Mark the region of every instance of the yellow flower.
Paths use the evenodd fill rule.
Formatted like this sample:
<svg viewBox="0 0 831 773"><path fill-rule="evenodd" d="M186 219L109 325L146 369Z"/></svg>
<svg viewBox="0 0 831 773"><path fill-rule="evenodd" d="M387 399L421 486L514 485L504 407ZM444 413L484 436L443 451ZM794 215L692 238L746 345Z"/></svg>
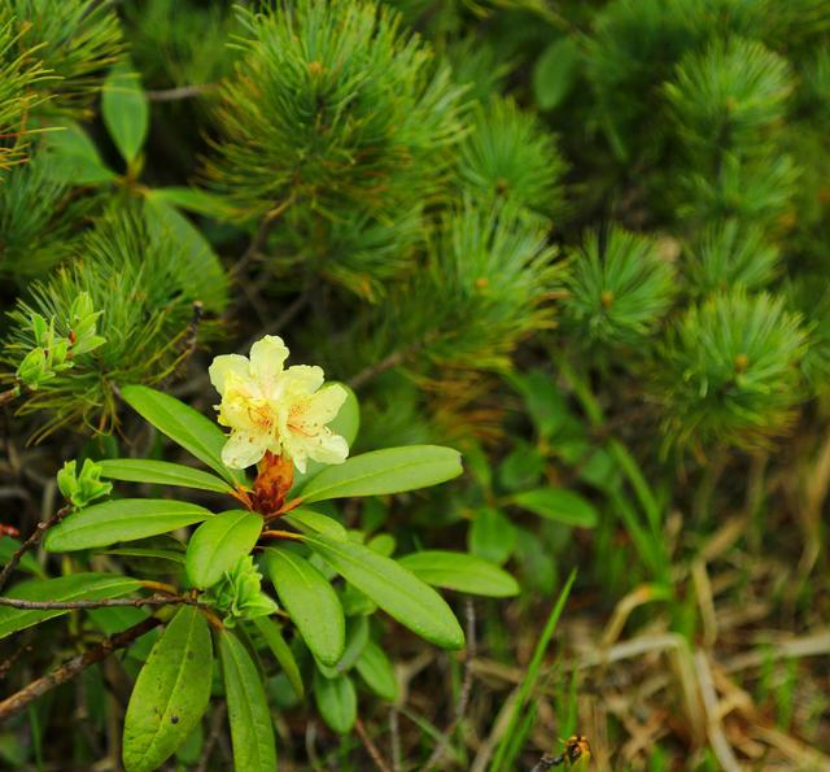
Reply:
<svg viewBox="0 0 831 773"><path fill-rule="evenodd" d="M321 367L297 365L283 370L289 351L280 337L266 336L251 347L250 359L235 354L216 357L209 369L210 380L221 396L218 422L232 431L222 451L223 462L230 468L243 469L260 461L267 451L291 458L300 472L305 472L308 459L328 464L341 464L348 456L348 445L344 438L333 433L326 425L334 419L347 397L346 389L338 385L323 386L324 376Z"/></svg>

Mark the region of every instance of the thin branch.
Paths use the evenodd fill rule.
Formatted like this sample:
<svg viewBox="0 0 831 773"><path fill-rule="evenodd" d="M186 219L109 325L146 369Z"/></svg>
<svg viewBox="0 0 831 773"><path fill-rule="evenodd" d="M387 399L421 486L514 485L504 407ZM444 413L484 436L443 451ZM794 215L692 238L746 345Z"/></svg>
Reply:
<svg viewBox="0 0 831 773"><path fill-rule="evenodd" d="M19 386L13 387L0 393L0 407L1 407L11 402L15 399L21 394L21 390Z"/></svg>
<svg viewBox="0 0 831 773"><path fill-rule="evenodd" d="M104 660L115 651L128 646L140 637L162 623L158 618L150 617L120 633L108 638L58 667L48 674L34 681L18 692L0 702L0 724L24 709L33 701L55 688L67 682L91 666Z"/></svg>
<svg viewBox="0 0 831 773"><path fill-rule="evenodd" d="M52 517L45 521L39 522L36 528L26 541L14 552L9 561L0 572L0 592L3 589L22 558L26 553L38 546L47 530L61 521L71 511L71 507L65 506L57 511Z"/></svg>
<svg viewBox="0 0 831 773"><path fill-rule="evenodd" d="M466 625L466 645L462 684L454 712L453 718L424 767L424 771L429 771L443 758L451 737L461 723L464 718L471 695L473 682L473 670L472 665L476 655L475 622L475 612L472 600L466 596L464 606Z"/></svg>
<svg viewBox="0 0 831 773"><path fill-rule="evenodd" d="M221 702L214 710L211 720L210 728L203 747L196 769L198 771L206 771L214 748L222 732L227 711L227 703Z"/></svg>
<svg viewBox="0 0 831 773"><path fill-rule="evenodd" d="M195 606L205 606L200 602L192 597L176 596L149 596L151 597L128 599L108 599L94 600L80 599L72 601L35 601L6 597L0 597L0 605L25 610L70 610L93 609L112 607L139 607L143 606L160 607L170 604L183 604Z"/></svg>
<svg viewBox="0 0 831 773"><path fill-rule="evenodd" d="M383 773L389 773L390 767L377 747L367 733L362 720L358 716L355 723L355 728L360 739L379 771Z"/></svg>
<svg viewBox="0 0 831 773"><path fill-rule="evenodd" d="M195 84L176 87L168 89L146 91L147 100L163 102L175 101L197 97L216 87L217 84L209 83L205 84Z"/></svg>
<svg viewBox="0 0 831 773"><path fill-rule="evenodd" d="M407 355L406 352L399 350L389 355L373 365L369 366L361 371L347 383L353 389L358 389L377 376L401 364Z"/></svg>

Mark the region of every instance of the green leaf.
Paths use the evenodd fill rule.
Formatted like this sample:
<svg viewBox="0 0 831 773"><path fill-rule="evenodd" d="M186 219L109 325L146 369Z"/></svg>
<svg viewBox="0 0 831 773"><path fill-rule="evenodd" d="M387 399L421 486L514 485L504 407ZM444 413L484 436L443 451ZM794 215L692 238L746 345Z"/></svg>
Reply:
<svg viewBox="0 0 831 773"><path fill-rule="evenodd" d="M86 508L70 515L48 532L44 544L48 552L64 552L108 546L118 542L136 540L165 533L203 521L214 515L206 509L196 504L162 499L124 499L109 501Z"/></svg>
<svg viewBox="0 0 831 773"><path fill-rule="evenodd" d="M204 523L194 532L189 541L185 561L187 575L192 585L197 588L208 588L221 580L226 572L232 571L237 565L239 560L251 552L258 540L263 527L263 518L259 514L243 510L230 510L217 515Z"/></svg>
<svg viewBox="0 0 831 773"><path fill-rule="evenodd" d="M519 592L519 586L513 577L497 566L476 556L460 552L444 551L423 551L400 558L399 563L425 582L431 585L475 595L498 597L516 596Z"/></svg>
<svg viewBox="0 0 831 773"><path fill-rule="evenodd" d="M362 653L369 640L370 634L369 620L364 616L351 617L347 622L346 645L340 658L334 668L324 665L318 662L317 666L322 673L329 678L334 678L340 673L346 673L353 667Z"/></svg>
<svg viewBox="0 0 831 773"><path fill-rule="evenodd" d="M225 493L232 491L232 487L224 481L209 473L182 465L166 462L141 459L116 459L97 462L101 468L103 477L123 481L175 486Z"/></svg>
<svg viewBox="0 0 831 773"><path fill-rule="evenodd" d="M272 721L261 677L256 666L242 642L230 630L225 629L219 635L222 667L231 733L235 770L240 771L274 771L278 765Z"/></svg>
<svg viewBox="0 0 831 773"><path fill-rule="evenodd" d="M74 123L70 123L65 126L45 134L45 153L49 156L48 173L49 179L73 186L102 184L114 181L118 176L104 164L95 145L81 127Z"/></svg>
<svg viewBox="0 0 831 773"><path fill-rule="evenodd" d="M5 566L11 559L14 553L20 548L22 543L18 540L9 536L5 536L0 539L0 565ZM35 557L30 553L24 553L18 564L19 569L34 574L42 579L46 579L48 575L40 565Z"/></svg>
<svg viewBox="0 0 831 773"><path fill-rule="evenodd" d="M323 514L303 508L297 508L284 515L282 519L304 533L316 534L321 533L340 540L347 540L347 530L340 522Z"/></svg>
<svg viewBox="0 0 831 773"><path fill-rule="evenodd" d="M334 666L342 655L345 643L345 623L342 607L335 591L323 575L305 559L289 551L269 549L265 551L265 561L268 573L282 602L312 653L323 665Z"/></svg>
<svg viewBox="0 0 831 773"><path fill-rule="evenodd" d="M271 619L267 617L253 618L253 623L261 633L272 653L276 658L298 698L303 701L305 692L301 674L293 653L283 637L280 627Z"/></svg>
<svg viewBox="0 0 831 773"><path fill-rule="evenodd" d="M392 702L396 700L398 693L398 686L393 666L380 646L375 641L369 641L360 656L356 663L356 669L370 690L383 699Z"/></svg>
<svg viewBox="0 0 831 773"><path fill-rule="evenodd" d="M344 735L351 731L355 723L357 715L357 698L353 683L346 675L340 675L334 679L328 679L320 671L315 670L313 687L317 707L323 720L334 732Z"/></svg>
<svg viewBox="0 0 831 773"><path fill-rule="evenodd" d="M560 430L569 416L568 406L562 391L558 386L553 376L540 370L533 370L526 373L509 375L508 379L517 391L522 395L528 412L540 436L544 438L550 438Z"/></svg>
<svg viewBox="0 0 831 773"><path fill-rule="evenodd" d="M8 594L12 598L42 602L65 602L76 601L80 599L99 600L122 597L139 589L142 585L136 580L118 575L88 572L45 580L27 580L15 586ZM0 607L0 639L49 619L67 614L69 610L26 610L9 607Z"/></svg>
<svg viewBox="0 0 831 773"><path fill-rule="evenodd" d="M124 400L146 420L164 434L217 472L234 486L238 483L237 477L222 463L221 454L226 438L218 425L179 400L154 389L138 385L126 385L121 388L121 394Z"/></svg>
<svg viewBox="0 0 831 773"><path fill-rule="evenodd" d="M544 111L552 109L561 103L571 90L576 80L580 56L577 44L571 38L563 37L550 44L536 62L533 74L533 87L536 101L540 109Z"/></svg>
<svg viewBox="0 0 831 773"><path fill-rule="evenodd" d="M147 195L157 201L161 201L187 211L221 220L234 216L234 211L225 201L222 197L201 189L171 186L173 187L155 188Z"/></svg>
<svg viewBox="0 0 831 773"><path fill-rule="evenodd" d="M435 591L393 560L380 555L362 545L348 541L342 542L320 534L315 536L305 535L302 539L341 575L394 618L423 638L443 648L450 649L460 649L464 644L464 636L457 619L443 598Z"/></svg>
<svg viewBox="0 0 831 773"><path fill-rule="evenodd" d="M106 555L113 555L139 558L158 559L173 562L184 565L185 559L185 555L184 551L177 551L164 549L146 548L138 548L125 547L112 549L105 551L101 551Z"/></svg>
<svg viewBox="0 0 831 773"><path fill-rule="evenodd" d="M137 679L127 710L124 723L123 762L126 770L145 771L157 769L185 742L206 711L210 698L213 655L210 631L205 617L197 608L185 606L178 611L154 646Z"/></svg>
<svg viewBox="0 0 831 773"><path fill-rule="evenodd" d="M516 542L516 528L501 510L485 506L475 512L468 536L469 549L472 553L496 564L503 564L509 559L514 550Z"/></svg>
<svg viewBox="0 0 831 773"><path fill-rule="evenodd" d="M344 437L351 449L360 428L360 407L354 391L347 385L337 381L327 382L325 386L338 385L346 391L347 397L343 405L335 418L328 426L331 431ZM329 465L324 464L310 460L307 465L307 469L305 473L296 472L292 489L292 496Z"/></svg>
<svg viewBox="0 0 831 773"><path fill-rule="evenodd" d="M164 235L180 244L188 253L188 260L179 264L181 268L178 278L182 285L191 288L207 310L220 314L224 311L228 301L228 279L219 257L210 243L201 232L189 220L173 207L155 196L155 192L151 191L146 197L148 224L151 229L165 231Z"/></svg>
<svg viewBox="0 0 831 773"><path fill-rule="evenodd" d="M596 526L598 519L598 514L594 506L581 496L572 492L555 488L544 488L531 490L514 495L511 500L514 505L530 511L544 518L573 526L585 528L592 528Z"/></svg>
<svg viewBox="0 0 831 773"><path fill-rule="evenodd" d="M459 452L449 448L426 445L415 445L371 452L348 459L343 464L329 467L307 483L299 494L306 503L346 497L379 495L404 492L437 484L461 475L462 469Z"/></svg>
<svg viewBox="0 0 831 773"><path fill-rule="evenodd" d="M133 162L144 144L149 126L149 106L142 88L139 74L132 71L126 63L121 63L112 68L103 85L101 109L104 122L112 139L125 161L129 164Z"/></svg>

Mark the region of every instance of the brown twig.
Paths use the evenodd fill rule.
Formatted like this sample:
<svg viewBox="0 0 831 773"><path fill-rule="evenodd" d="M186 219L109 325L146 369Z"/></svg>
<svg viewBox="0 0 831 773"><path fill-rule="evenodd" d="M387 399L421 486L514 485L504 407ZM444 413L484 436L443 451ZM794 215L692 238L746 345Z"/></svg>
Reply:
<svg viewBox="0 0 831 773"><path fill-rule="evenodd" d="M0 724L24 709L33 701L53 689L69 681L89 667L104 660L115 651L128 646L141 636L158 626L162 621L154 617L150 617L120 633L108 638L81 654L64 663L48 674L34 681L18 692L0 702Z"/></svg>
<svg viewBox="0 0 831 773"><path fill-rule="evenodd" d="M464 718L470 698L473 682L473 670L472 665L476 655L475 622L475 612L472 600L468 596L465 600L466 644L462 684L457 702L455 706L453 718L424 767L425 772L431 770L443 757L451 737Z"/></svg>
<svg viewBox="0 0 831 773"><path fill-rule="evenodd" d="M163 102L175 101L197 97L207 92L218 84L206 83L208 84L197 84L181 86L168 89L146 91L147 100Z"/></svg>
<svg viewBox="0 0 831 773"><path fill-rule="evenodd" d="M71 507L65 506L57 511L52 517L45 521L39 522L32 534L21 545L14 553L7 564L3 568L0 572L0 592L4 588L9 578L17 566L24 555L31 550L38 546L47 530L58 523L71 511Z"/></svg>
<svg viewBox="0 0 831 773"><path fill-rule="evenodd" d="M391 354L374 364L362 370L347 383L351 388L356 390L360 388L375 377L401 364L407 355L406 352L399 350Z"/></svg>
<svg viewBox="0 0 831 773"><path fill-rule="evenodd" d="M380 751L368 735L361 719L358 716L355 723L355 728L360 739L379 771L383 773L389 773L390 768Z"/></svg>
<svg viewBox="0 0 831 773"><path fill-rule="evenodd" d="M196 771L206 771L210 760L210 757L222 731L225 718L227 711L227 703L221 702L216 707L213 713L211 720L210 728L203 747L198 763L196 767Z"/></svg>
<svg viewBox="0 0 831 773"><path fill-rule="evenodd" d="M34 601L0 596L0 605L25 610L70 610L95 609L109 607L139 607L143 606L160 607L170 604L185 604L195 606L203 606L203 604L194 598L181 596L152 596L143 598L125 599L108 599L94 600L80 599L73 601Z"/></svg>
<svg viewBox="0 0 831 773"><path fill-rule="evenodd" d="M11 402L18 397L21 393L19 385L14 387L0 393L0 407L1 407Z"/></svg>

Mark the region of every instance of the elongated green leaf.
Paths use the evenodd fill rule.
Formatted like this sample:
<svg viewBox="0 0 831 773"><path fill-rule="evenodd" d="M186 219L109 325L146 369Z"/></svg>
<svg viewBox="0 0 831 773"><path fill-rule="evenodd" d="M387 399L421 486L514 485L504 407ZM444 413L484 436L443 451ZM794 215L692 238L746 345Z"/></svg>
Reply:
<svg viewBox="0 0 831 773"><path fill-rule="evenodd" d="M341 540L347 539L347 530L340 522L323 514L303 508L298 508L283 516L283 520L303 532L313 534L322 533Z"/></svg>
<svg viewBox="0 0 831 773"><path fill-rule="evenodd" d="M343 653L345 641L345 623L341 604L333 588L321 573L306 560L295 554L283 550L269 549L264 552L267 570L281 600L310 650L321 663L334 667Z"/></svg>
<svg viewBox="0 0 831 773"><path fill-rule="evenodd" d="M479 557L464 553L448 551L423 551L400 558L399 563L414 573L417 577L431 585L476 595L499 597L516 596L519 592L519 586L513 577L497 566Z"/></svg>
<svg viewBox="0 0 831 773"><path fill-rule="evenodd" d="M577 43L570 37L566 36L556 40L548 46L536 62L533 73L533 90L539 108L544 111L552 109L559 105L572 89L577 78L578 67L580 60L580 53Z"/></svg>
<svg viewBox="0 0 831 773"><path fill-rule="evenodd" d="M516 528L501 510L488 506L484 506L475 511L472 524L468 533L468 543L470 551L484 559L497 564L503 564L509 559L515 548L517 535Z"/></svg>
<svg viewBox="0 0 831 773"><path fill-rule="evenodd" d="M102 117L112 139L125 161L129 164L136 158L144 143L149 125L149 109L146 97L141 87L140 76L131 70L124 62L113 68L104 83L102 97Z"/></svg>
<svg viewBox="0 0 831 773"><path fill-rule="evenodd" d="M208 588L221 580L225 572L231 571L238 563L240 559L249 554L258 540L263 527L263 518L259 514L242 510L231 510L215 516L201 525L191 536L186 553L186 569L189 580L196 588Z"/></svg>
<svg viewBox="0 0 831 773"><path fill-rule="evenodd" d="M364 616L356 616L347 620L346 633L346 643L343 653L334 667L326 666L318 660L316 664L321 673L328 678L333 679L340 673L347 673L355 664L362 653L370 638L370 627L368 618Z"/></svg>
<svg viewBox="0 0 831 773"><path fill-rule="evenodd" d="M317 706L321 716L327 725L336 733L343 734L350 732L355 723L357 715L357 698L353 683L347 675L340 675L333 679L329 679L316 670L314 677L314 693Z"/></svg>
<svg viewBox="0 0 831 773"><path fill-rule="evenodd" d="M235 770L240 771L275 771L277 764L277 758L272 720L260 674L242 642L227 628L219 635L222 667L231 733Z"/></svg>
<svg viewBox="0 0 831 773"><path fill-rule="evenodd" d="M154 646L136 682L126 713L124 727L123 758L125 769L132 771L147 771L157 769L184 743L207 709L210 698L213 655L210 631L205 616L194 607L183 607L178 611Z"/></svg>
<svg viewBox="0 0 831 773"><path fill-rule="evenodd" d="M351 458L341 465L330 466L306 484L299 494L306 503L345 497L378 495L404 492L437 484L456 477L462 473L460 454L452 449L438 446L416 445L371 452Z"/></svg>
<svg viewBox="0 0 831 773"><path fill-rule="evenodd" d="M177 551L164 549L146 548L126 548L116 548L101 552L107 555L113 555L137 558L158 559L174 562L180 564L184 564L185 560L185 555L184 551Z"/></svg>
<svg viewBox="0 0 831 773"><path fill-rule="evenodd" d="M117 575L88 572L45 580L27 580L13 587L8 594L11 598L42 602L69 602L81 599L96 600L115 598L127 595L142 587L137 580ZM26 610L0 606L0 639L41 622L66 614L70 610Z"/></svg>
<svg viewBox="0 0 831 773"><path fill-rule="evenodd" d="M136 482L183 487L223 493L227 493L233 489L228 483L209 473L182 465L161 461L138 459L117 459L98 461L103 477L121 481Z"/></svg>
<svg viewBox="0 0 831 773"><path fill-rule="evenodd" d="M190 287L207 310L221 314L227 305L228 297L228 279L220 260L213 247L200 230L175 208L164 201L157 198L154 191L147 194L145 215L152 232L161 232L162 238L173 239L183 248L187 250L189 260L179 263L176 267L179 281Z"/></svg>
<svg viewBox="0 0 831 773"><path fill-rule="evenodd" d="M109 501L88 507L70 515L46 534L45 549L51 552L63 552L108 546L117 542L136 540L161 534L206 520L214 515L201 506L190 503L159 499L124 499Z"/></svg>
<svg viewBox="0 0 831 773"><path fill-rule="evenodd" d="M395 701L398 693L398 687L393 666L380 646L375 641L369 641L355 664L356 669L369 688L378 696L388 701Z"/></svg>
<svg viewBox="0 0 831 773"><path fill-rule="evenodd" d="M592 528L596 526L598 518L597 512L593 505L579 495L562 489L549 488L526 491L515 495L511 500L513 504L528 510L542 517L569 525L586 528Z"/></svg>
<svg viewBox="0 0 831 773"><path fill-rule="evenodd" d="M5 536L0 539L0 566L5 566L11 559L14 553L20 548L22 543L18 540L9 536ZM29 553L24 553L18 565L19 569L34 574L42 579L46 579L47 575L34 556Z"/></svg>
<svg viewBox="0 0 831 773"><path fill-rule="evenodd" d="M457 619L447 604L437 592L395 561L380 555L362 545L348 541L342 542L320 534L315 536L305 535L303 540L340 574L394 618L426 640L446 649L460 649L464 644L464 636Z"/></svg>
<svg viewBox="0 0 831 773"><path fill-rule="evenodd" d="M225 436L217 425L201 414L175 398L153 389L139 385L128 385L121 388L121 394L126 402L153 426L217 472L232 484L236 484L238 478L222 464L221 452L226 440Z"/></svg>
<svg viewBox="0 0 831 773"><path fill-rule="evenodd" d="M94 143L78 124L69 123L59 129L45 133L45 151L49 156L48 174L50 179L70 185L93 185L115 181L117 175L105 165Z"/></svg>
<svg viewBox="0 0 831 773"><path fill-rule="evenodd" d="M163 188L155 188L149 194L155 199L194 213L208 216L221 220L234 216L234 210L220 195L214 194L202 189L172 186Z"/></svg>
<svg viewBox="0 0 831 773"><path fill-rule="evenodd" d="M270 618L266 617L253 618L253 623L258 629L283 670L298 698L303 701L305 692L301 674L295 658L290 648L283 637L280 627Z"/></svg>

